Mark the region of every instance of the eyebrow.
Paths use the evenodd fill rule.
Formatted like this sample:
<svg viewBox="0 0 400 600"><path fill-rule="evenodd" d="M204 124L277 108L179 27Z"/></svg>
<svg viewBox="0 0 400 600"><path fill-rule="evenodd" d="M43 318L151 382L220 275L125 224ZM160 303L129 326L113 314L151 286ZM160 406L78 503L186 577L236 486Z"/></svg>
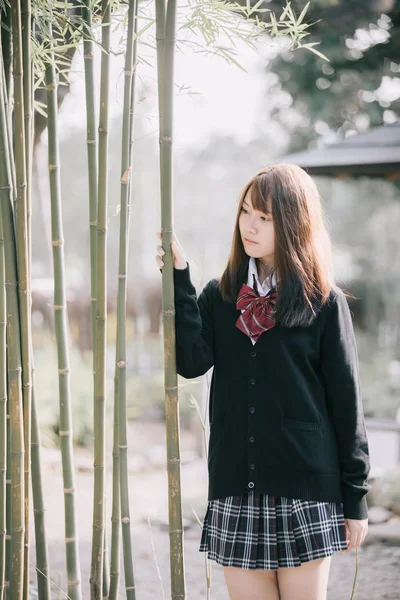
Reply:
<svg viewBox="0 0 400 600"><path fill-rule="evenodd" d="M260 211L260 212L264 212L264 214L272 215L272 213L268 210L264 211ZM250 206L246 200L243 200L243 204L244 204L250 208Z"/></svg>

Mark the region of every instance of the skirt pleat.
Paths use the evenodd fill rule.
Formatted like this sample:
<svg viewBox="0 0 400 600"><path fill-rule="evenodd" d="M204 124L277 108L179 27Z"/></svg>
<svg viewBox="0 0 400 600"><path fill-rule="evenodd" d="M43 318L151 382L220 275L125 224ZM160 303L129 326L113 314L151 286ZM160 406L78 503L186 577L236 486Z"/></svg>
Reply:
<svg viewBox="0 0 400 600"><path fill-rule="evenodd" d="M252 491L239 496L235 496L209 501L203 525L199 552L207 552L208 558L224 566L235 566L247 569L259 569L276 570L280 567L296 567L308 561L328 556L347 549L343 503L330 503L286 498L263 494L256 494Z"/></svg>

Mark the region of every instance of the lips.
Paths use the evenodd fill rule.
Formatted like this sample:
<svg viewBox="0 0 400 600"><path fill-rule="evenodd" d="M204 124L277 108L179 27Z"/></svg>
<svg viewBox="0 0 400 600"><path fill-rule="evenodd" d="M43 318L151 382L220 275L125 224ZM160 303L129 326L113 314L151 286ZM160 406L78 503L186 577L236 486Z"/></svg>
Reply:
<svg viewBox="0 0 400 600"><path fill-rule="evenodd" d="M258 242L255 242L251 240L250 240L247 238L245 238L245 241L252 244L256 244Z"/></svg>

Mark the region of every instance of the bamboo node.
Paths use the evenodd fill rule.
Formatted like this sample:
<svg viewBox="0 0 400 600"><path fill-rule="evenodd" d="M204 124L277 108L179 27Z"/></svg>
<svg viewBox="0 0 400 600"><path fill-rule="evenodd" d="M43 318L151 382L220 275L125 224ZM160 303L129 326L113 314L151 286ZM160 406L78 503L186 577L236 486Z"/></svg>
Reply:
<svg viewBox="0 0 400 600"><path fill-rule="evenodd" d="M175 391L179 389L179 386L165 386L165 390L175 390Z"/></svg>
<svg viewBox="0 0 400 600"><path fill-rule="evenodd" d="M11 540L11 535L10 534L6 534L5 539L7 540Z"/></svg>
<svg viewBox="0 0 400 600"><path fill-rule="evenodd" d="M46 90L54 90L56 89L56 85L53 81L52 83L47 84L45 87Z"/></svg>
<svg viewBox="0 0 400 600"><path fill-rule="evenodd" d="M81 580L68 580L68 586L76 586L81 584Z"/></svg>
<svg viewBox="0 0 400 600"><path fill-rule="evenodd" d="M127 362L122 360L118 362L117 365L120 368L125 367L127 364Z"/></svg>
<svg viewBox="0 0 400 600"><path fill-rule="evenodd" d="M75 493L75 489L74 487L72 488L63 488L63 492L66 493L72 494Z"/></svg>
<svg viewBox="0 0 400 600"><path fill-rule="evenodd" d="M164 136L160 138L160 142L162 143L167 142L172 142L172 138L168 136Z"/></svg>
<svg viewBox="0 0 400 600"><path fill-rule="evenodd" d="M87 144L96 144L96 140L94 139L87 139Z"/></svg>
<svg viewBox="0 0 400 600"><path fill-rule="evenodd" d="M121 449L127 449L128 447L128 445L118 445L118 448Z"/></svg>
<svg viewBox="0 0 400 600"><path fill-rule="evenodd" d="M66 543L70 543L76 541L76 537L67 538L66 536L65 541Z"/></svg>
<svg viewBox="0 0 400 600"><path fill-rule="evenodd" d="M6 479L6 486L7 484L10 485L11 483L11 479Z"/></svg>
<svg viewBox="0 0 400 600"><path fill-rule="evenodd" d="M128 167L125 171L121 178L121 183L126 184L129 182L129 175L132 168L133 167Z"/></svg>
<svg viewBox="0 0 400 600"><path fill-rule="evenodd" d="M134 590L136 589L135 586L129 586L124 589L127 591Z"/></svg>
<svg viewBox="0 0 400 600"><path fill-rule="evenodd" d="M93 220L95 221L89 221L89 225L92 226L97 226L97 220Z"/></svg>
<svg viewBox="0 0 400 600"><path fill-rule="evenodd" d="M128 517L125 517L121 518L121 523L125 524L129 524L130 522L130 518Z"/></svg>
<svg viewBox="0 0 400 600"><path fill-rule="evenodd" d="M127 279L127 274L118 274L118 279Z"/></svg>
<svg viewBox="0 0 400 600"><path fill-rule="evenodd" d="M51 244L56 247L58 246L62 246L64 242L61 238L60 240L52 240Z"/></svg>
<svg viewBox="0 0 400 600"><path fill-rule="evenodd" d="M56 165L48 164L48 169L51 171L57 170L58 166Z"/></svg>
<svg viewBox="0 0 400 600"><path fill-rule="evenodd" d="M68 368L64 369L59 369L58 372L60 375L68 375L70 373L70 369Z"/></svg>
<svg viewBox="0 0 400 600"><path fill-rule="evenodd" d="M164 315L168 316L172 316L175 315L176 311L173 309L168 309L164 311Z"/></svg>
<svg viewBox="0 0 400 600"><path fill-rule="evenodd" d="M63 305L53 305L53 309L56 310L62 310L66 307Z"/></svg>
<svg viewBox="0 0 400 600"><path fill-rule="evenodd" d="M64 437L70 435L71 435L72 432L70 431L61 431L60 429L59 434L59 436L63 437L64 435Z"/></svg>
<svg viewBox="0 0 400 600"><path fill-rule="evenodd" d="M11 192L12 187L11 189L11 185L6 185L8 186L2 186L1 185L0 190L10 190Z"/></svg>

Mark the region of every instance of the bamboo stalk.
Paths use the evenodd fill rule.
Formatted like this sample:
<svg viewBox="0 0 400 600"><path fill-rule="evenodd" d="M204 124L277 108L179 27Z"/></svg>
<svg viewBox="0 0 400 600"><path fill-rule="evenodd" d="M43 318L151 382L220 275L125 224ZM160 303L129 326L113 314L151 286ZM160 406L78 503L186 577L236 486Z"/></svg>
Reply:
<svg viewBox="0 0 400 600"><path fill-rule="evenodd" d="M109 91L109 63L110 41L111 9L109 0L102 0L102 34L101 45L102 49L100 93L99 132L99 163L97 226L97 257L96 261L97 279L97 301L95 363L94 418L94 487L92 549L90 582L91 586L91 599L96 600L101 598L103 583L103 565L104 557L103 553L105 520L104 515L105 489L105 407L106 385L106 336L107 314L107 198L108 170L108 133Z"/></svg>
<svg viewBox="0 0 400 600"><path fill-rule="evenodd" d="M135 24L137 20L137 0L130 0L128 11L128 27L127 46L125 60L125 73L122 136L121 171L120 212L119 264L118 273L117 318L117 382L119 453L121 516L126 598L134 600L136 596L134 579L131 540L129 500L127 441L126 394L126 301L130 209L129 196L132 167L131 161L131 146L133 122L133 103L134 91L133 78L134 52L136 48Z"/></svg>
<svg viewBox="0 0 400 600"><path fill-rule="evenodd" d="M40 434L35 393L35 387L33 371L32 376L33 387L32 388L32 425L31 448L31 461L33 506L34 512L35 536L36 558L38 593L39 600L50 600L51 596L50 585L50 577L48 559L48 552L46 531L45 516L40 456Z"/></svg>
<svg viewBox="0 0 400 600"><path fill-rule="evenodd" d="M172 183L172 149L173 115L174 55L176 20L176 0L168 0L166 14L164 0L156 0L156 21L157 51L160 121L160 164L162 245L166 252L164 259L165 266L162 271L162 288L165 379L166 425L169 514L171 596L173 600L183 599L186 595L184 574L182 513L180 467L178 389L177 384L174 294L172 254L171 247L173 230Z"/></svg>
<svg viewBox="0 0 400 600"><path fill-rule="evenodd" d="M4 82L6 87L5 92L5 102L8 103L10 98L11 90L12 64L12 42L11 29L12 25L11 20L11 9L6 2L1 15L2 26L0 33L3 59L4 73Z"/></svg>
<svg viewBox="0 0 400 600"><path fill-rule="evenodd" d="M6 303L14 308L7 316L7 373L9 374L12 368L20 369L20 348L16 263L16 254L12 207L15 190L13 183L15 176L14 162L11 157L12 150L8 104L8 96L5 72L10 78L11 72L11 38L8 31L6 36L2 36L2 43L0 47L0 184L0 202L2 218L4 229L3 233L5 260L6 292ZM10 407L11 399L20 399L22 411L21 382L15 373L15 385L11 391L11 382L9 376L7 382L8 391L7 414L7 460L6 483L6 538L5 587L6 597L10 596L11 550L11 500L12 496L11 483L11 446ZM11 9L7 8L6 21L7 28L11 26ZM2 35L6 29L2 28ZM8 58L3 54L4 50Z"/></svg>
<svg viewBox="0 0 400 600"><path fill-rule="evenodd" d="M97 185L98 181L97 146L95 98L94 67L93 63L94 59L94 52L92 38L92 23L91 0L83 0L82 13L82 18L86 26L83 38L84 58L85 80L85 91L87 135L88 176L89 190L89 210L90 256L91 309L92 319L92 337L93 359L94 359L96 324L96 257L97 235L97 198L98 192ZM95 366L94 362L93 371Z"/></svg>
<svg viewBox="0 0 400 600"><path fill-rule="evenodd" d="M32 66L30 38L31 34L31 0L21 0L22 53L23 67L24 127L25 153L26 182L25 209L23 217L26 221L25 225L26 231L26 279L27 284L30 288L31 224L31 194L33 138L32 123ZM25 484L24 488L25 494L24 504L25 512L24 575L24 589L23 596L27 600L29 595L29 572L30 534L29 522L30 510L30 479L31 457L32 383L32 369L31 318L31 299L29 290L26 300L28 305L23 309L27 311L27 329L22 328L23 340L23 374L24 406L24 435L25 463L24 470ZM26 362L24 358L24 348L29 348Z"/></svg>
<svg viewBox="0 0 400 600"><path fill-rule="evenodd" d="M0 210L0 600L3 600L5 593L5 576L6 554L6 482L7 460L7 388L6 365L6 303L5 280L5 268L4 245L2 216Z"/></svg>
<svg viewBox="0 0 400 600"><path fill-rule="evenodd" d="M24 111L22 54L22 40L21 7L20 2L13 2L12 7L13 71L14 103L14 132L17 193L16 198L16 207L17 255L19 310L22 359L22 377L23 405L28 412L31 402L31 366L29 337L30 331L30 295L28 265L27 226L26 177L25 150ZM11 435L12 469L11 473L12 503L10 592L12 598L16 600L23 597L24 568L24 554L25 516L24 512L25 498L25 486L23 474L25 452L23 438L24 434L19 406L15 415L15 443L13 443L13 417L14 407L11 399Z"/></svg>
<svg viewBox="0 0 400 600"><path fill-rule="evenodd" d="M75 503L75 479L73 461L73 444L70 383L70 372L67 317L65 272L64 261L64 240L63 236L58 135L57 100L57 84L54 63L54 56L51 51L46 68L45 78L47 98L48 132L48 161L51 204L52 239L54 275L54 314L58 361L60 414L60 433L64 490L66 555L68 586L68 596L73 600L80 600L82 596L81 587L81 577ZM49 44L52 37L51 24L49 26Z"/></svg>
<svg viewBox="0 0 400 600"><path fill-rule="evenodd" d="M13 218L11 193L12 187L10 182L8 137L6 130L6 116L1 107L4 106L3 86L0 86L0 200L3 228L6 282L7 326L7 366L8 374L9 452L7 467L7 539L9 551L6 551L6 579L5 586L9 597L19 599L22 595L22 587L18 585L17 574L22 581L23 556L23 497L18 489L18 482L23 490L23 451L21 359L19 310L19 304L17 290L17 270L16 245ZM14 533L14 547L12 537Z"/></svg>
<svg viewBox="0 0 400 600"><path fill-rule="evenodd" d="M109 600L117 600L119 597L120 575L120 550L121 528L120 484L119 447L118 404L118 368L117 363L118 341L118 333L117 331L116 348L116 355L114 381L114 396L113 419L113 476L112 499L112 511L111 520L112 524L111 541L110 574Z"/></svg>
<svg viewBox="0 0 400 600"><path fill-rule="evenodd" d="M83 39L85 76L85 89L87 132L88 177L89 189L89 223L90 245L90 262L91 302L93 367L93 380L95 371L95 352L96 316L97 312L96 303L96 281L97 227L97 202L98 192L97 188L98 178L97 154L98 150L95 119L96 112L95 107L95 92L93 59L94 60L92 24L92 10L90 6L90 0L83 0L82 13L82 19L86 26ZM107 535L105 528L104 537L103 582L103 598L108 598L110 585L108 573L108 560L106 556L108 552Z"/></svg>

